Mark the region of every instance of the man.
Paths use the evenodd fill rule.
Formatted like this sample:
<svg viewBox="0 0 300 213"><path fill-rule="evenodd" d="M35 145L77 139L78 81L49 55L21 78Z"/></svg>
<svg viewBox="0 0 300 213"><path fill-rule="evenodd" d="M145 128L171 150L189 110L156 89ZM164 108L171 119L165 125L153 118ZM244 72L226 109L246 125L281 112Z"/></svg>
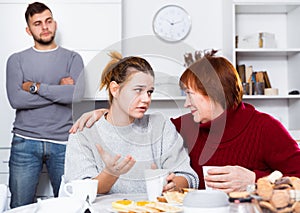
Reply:
<svg viewBox="0 0 300 213"><path fill-rule="evenodd" d="M65 146L68 139L68 131L72 124L72 100L76 82L83 68L83 61L81 57L78 53L63 48L57 45L54 39L57 27L56 21L53 18L51 10L42 3L36 2L28 5L25 15L27 24L26 31L34 39L34 46L23 51L14 54L10 56L7 62L7 95L12 108L16 109L16 115L12 131L13 135L9 165L9 186L11 193L11 208L16 207L34 202L36 190L40 174L44 163L46 165L53 190L54 196L58 196L59 187L64 170Z"/></svg>

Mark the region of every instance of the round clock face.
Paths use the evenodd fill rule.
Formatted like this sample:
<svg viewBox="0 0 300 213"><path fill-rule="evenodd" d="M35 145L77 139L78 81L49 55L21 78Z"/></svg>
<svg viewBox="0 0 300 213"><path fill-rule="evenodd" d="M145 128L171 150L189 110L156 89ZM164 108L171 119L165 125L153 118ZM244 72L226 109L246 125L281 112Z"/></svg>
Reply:
<svg viewBox="0 0 300 213"><path fill-rule="evenodd" d="M156 35L157 36L161 39L165 41L171 42L175 42L179 41L183 39L189 34L191 27L191 19L189 15L183 8L176 5L169 5L162 7L155 15L153 21L153 30Z"/></svg>

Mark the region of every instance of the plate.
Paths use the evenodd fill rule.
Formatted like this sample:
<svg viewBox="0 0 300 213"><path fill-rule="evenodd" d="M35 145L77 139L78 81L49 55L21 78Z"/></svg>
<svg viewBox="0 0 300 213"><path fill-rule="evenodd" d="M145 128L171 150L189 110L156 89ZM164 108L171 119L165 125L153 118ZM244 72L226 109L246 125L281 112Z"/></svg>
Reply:
<svg viewBox="0 0 300 213"><path fill-rule="evenodd" d="M96 208L94 209L102 209L112 213L118 213L118 211L114 210L111 205L113 204L111 203L117 200L121 200L126 199L131 200L136 202L137 201L147 200L147 194L112 194L110 195L105 195L97 197L95 202L92 206ZM165 203L163 204L166 205L174 206L178 207L178 205L174 205ZM178 211L174 211L174 212L179 213L184 211L182 210ZM125 210L124 212L126 212Z"/></svg>
<svg viewBox="0 0 300 213"><path fill-rule="evenodd" d="M128 211L125 210L120 212L120 211L115 210L110 207L110 208L105 209L111 213L129 213L130 212L130 213L134 211ZM162 211L159 213L183 213L183 208L182 210L174 211L162 212ZM171 205L170 203L169 205Z"/></svg>
<svg viewBox="0 0 300 213"><path fill-rule="evenodd" d="M98 210L102 210L110 212L118 212L114 210L113 210L111 205L113 201L126 199L135 201L142 200L146 200L147 198L147 194L111 194L109 195L101 195L97 197L93 204L93 207Z"/></svg>

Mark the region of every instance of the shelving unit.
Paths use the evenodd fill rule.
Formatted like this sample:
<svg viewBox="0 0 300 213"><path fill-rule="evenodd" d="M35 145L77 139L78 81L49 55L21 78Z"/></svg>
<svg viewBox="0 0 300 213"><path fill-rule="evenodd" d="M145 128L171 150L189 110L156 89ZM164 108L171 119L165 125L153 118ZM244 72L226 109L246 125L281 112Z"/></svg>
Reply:
<svg viewBox="0 0 300 213"><path fill-rule="evenodd" d="M157 97L152 97L151 101L173 101L171 100L178 101L184 101L186 97L184 96L176 96L172 97L166 96L155 96ZM108 101L108 99L103 97L98 97L100 98L85 98L84 101Z"/></svg>
<svg viewBox="0 0 300 213"><path fill-rule="evenodd" d="M233 33L232 37L233 41L233 63L237 65L245 64L247 66L253 66L253 71L267 71L273 88L278 88L279 92L279 96L266 96L262 95L248 96L244 96L244 101L253 104L257 108L270 114L279 119L285 126L289 130L300 130L300 95L288 95L289 91L296 90L300 91L300 30L298 26L300 17L300 1L258 1L254 2L237 0L233 2ZM275 34L276 48L238 48L236 45L236 36L240 36L256 34L262 32L266 32Z"/></svg>

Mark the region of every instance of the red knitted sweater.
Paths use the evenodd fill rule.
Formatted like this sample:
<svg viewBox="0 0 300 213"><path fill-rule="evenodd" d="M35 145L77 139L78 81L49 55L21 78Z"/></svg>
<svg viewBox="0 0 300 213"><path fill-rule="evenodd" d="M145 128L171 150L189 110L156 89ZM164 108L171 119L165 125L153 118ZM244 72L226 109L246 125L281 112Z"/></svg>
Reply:
<svg viewBox="0 0 300 213"><path fill-rule="evenodd" d="M256 179L267 175L275 170L279 170L286 176L295 176L300 177L300 150L297 143L290 135L280 122L269 115L258 111L252 106L245 103L241 103L236 110L229 110L225 112L213 121L203 124L198 124L193 121L193 117L190 113L175 119L171 119L177 130L182 136L188 148L191 161L191 165L198 175L200 180L200 189L204 189L204 185L202 169L203 165L217 166L232 165L239 165L255 172L256 174Z"/></svg>

